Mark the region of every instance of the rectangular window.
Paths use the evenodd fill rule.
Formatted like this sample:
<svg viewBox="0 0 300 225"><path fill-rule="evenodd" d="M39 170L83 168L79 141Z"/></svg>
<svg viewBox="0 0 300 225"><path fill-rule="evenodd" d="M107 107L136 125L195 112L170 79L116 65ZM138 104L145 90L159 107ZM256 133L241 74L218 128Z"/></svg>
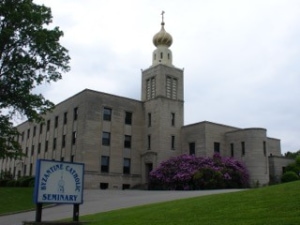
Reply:
<svg viewBox="0 0 300 225"><path fill-rule="evenodd" d="M40 154L41 150L41 143L38 143L38 154Z"/></svg>
<svg viewBox="0 0 300 225"><path fill-rule="evenodd" d="M65 133L62 137L62 147L63 149L66 145L66 137Z"/></svg>
<svg viewBox="0 0 300 225"><path fill-rule="evenodd" d="M53 138L53 150L56 150L57 142L57 138Z"/></svg>
<svg viewBox="0 0 300 225"><path fill-rule="evenodd" d="M152 124L151 118L152 120L151 115L151 113L148 113L148 127L151 127L151 122Z"/></svg>
<svg viewBox="0 0 300 225"><path fill-rule="evenodd" d="M28 156L28 147L26 147L25 152L26 156Z"/></svg>
<svg viewBox="0 0 300 225"><path fill-rule="evenodd" d="M148 135L148 137L147 144L148 142L147 147L149 151L151 148L151 135Z"/></svg>
<svg viewBox="0 0 300 225"><path fill-rule="evenodd" d="M36 126L34 126L33 131L33 136L37 135L36 134Z"/></svg>
<svg viewBox="0 0 300 225"><path fill-rule="evenodd" d="M64 157L60 157L62 158L59 160L63 162L64 161Z"/></svg>
<svg viewBox="0 0 300 225"><path fill-rule="evenodd" d="M71 162L74 162L75 158L75 156L73 154L71 157Z"/></svg>
<svg viewBox="0 0 300 225"><path fill-rule="evenodd" d="M132 113L130 112L125 112L125 124L130 125L132 124Z"/></svg>
<svg viewBox="0 0 300 225"><path fill-rule="evenodd" d="M103 111L103 120L107 121L111 121L112 109L108 108L104 108Z"/></svg>
<svg viewBox="0 0 300 225"><path fill-rule="evenodd" d="M39 133L42 134L43 130L43 123L41 123L40 126Z"/></svg>
<svg viewBox="0 0 300 225"><path fill-rule="evenodd" d="M78 107L76 107L75 109L74 107L73 114L73 120L76 121L78 117Z"/></svg>
<svg viewBox="0 0 300 225"><path fill-rule="evenodd" d="M66 111L64 114L64 124L67 124L67 117L68 115Z"/></svg>
<svg viewBox="0 0 300 225"><path fill-rule="evenodd" d="M51 130L50 129L50 120L47 120L47 131Z"/></svg>
<svg viewBox="0 0 300 225"><path fill-rule="evenodd" d="M21 140L24 141L24 132L22 132L21 137L22 135Z"/></svg>
<svg viewBox="0 0 300 225"><path fill-rule="evenodd" d="M59 127L58 126L58 116L56 116L55 119L55 128Z"/></svg>
<svg viewBox="0 0 300 225"><path fill-rule="evenodd" d="M109 172L109 156L102 156L101 159L101 172L107 172L105 173Z"/></svg>
<svg viewBox="0 0 300 225"><path fill-rule="evenodd" d="M45 143L45 152L49 151L48 150L48 140L46 140Z"/></svg>
<svg viewBox="0 0 300 225"><path fill-rule="evenodd" d="M31 156L35 155L34 154L34 145L32 145L31 150Z"/></svg>
<svg viewBox="0 0 300 225"><path fill-rule="evenodd" d="M73 145L76 144L77 132L75 131L73 131L72 136L72 143Z"/></svg>
<svg viewBox="0 0 300 225"><path fill-rule="evenodd" d="M267 142L263 141L263 153L265 157L267 154L266 143Z"/></svg>
<svg viewBox="0 0 300 225"><path fill-rule="evenodd" d="M166 94L167 98L176 99L177 99L177 79L175 78L173 78L169 76L167 76L166 79Z"/></svg>
<svg viewBox="0 0 300 225"><path fill-rule="evenodd" d="M171 113L171 125L174 126L175 126L175 113Z"/></svg>
<svg viewBox="0 0 300 225"><path fill-rule="evenodd" d="M108 132L103 132L102 135L102 145L109 146L110 146L110 133Z"/></svg>
<svg viewBox="0 0 300 225"><path fill-rule="evenodd" d="M234 144L232 142L230 145L231 155L231 157L234 157Z"/></svg>
<svg viewBox="0 0 300 225"><path fill-rule="evenodd" d="M124 144L124 148L131 148L131 136L127 135L125 135Z"/></svg>
<svg viewBox="0 0 300 225"><path fill-rule="evenodd" d="M30 129L28 129L27 132L27 139L29 139L30 135Z"/></svg>
<svg viewBox="0 0 300 225"><path fill-rule="evenodd" d="M123 165L123 174L130 174L130 168L131 160L128 158L124 158Z"/></svg>
<svg viewBox="0 0 300 225"><path fill-rule="evenodd" d="M171 136L171 149L174 150L175 148L175 136Z"/></svg>
<svg viewBox="0 0 300 225"><path fill-rule="evenodd" d="M195 155L195 142L191 142L190 144L189 142L189 154L191 155Z"/></svg>
<svg viewBox="0 0 300 225"><path fill-rule="evenodd" d="M156 88L155 81L155 77L153 77L146 80L146 96L147 100L152 99L155 97Z"/></svg>
<svg viewBox="0 0 300 225"><path fill-rule="evenodd" d="M214 152L216 153L220 153L220 143L218 142L214 142Z"/></svg>
<svg viewBox="0 0 300 225"><path fill-rule="evenodd" d="M242 154L243 157L245 154L245 142L241 142Z"/></svg>

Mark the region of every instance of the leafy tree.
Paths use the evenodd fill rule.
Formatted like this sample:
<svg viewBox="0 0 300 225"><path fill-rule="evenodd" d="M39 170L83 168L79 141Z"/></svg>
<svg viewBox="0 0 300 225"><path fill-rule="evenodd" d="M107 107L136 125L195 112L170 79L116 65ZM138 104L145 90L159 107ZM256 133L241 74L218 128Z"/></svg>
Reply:
<svg viewBox="0 0 300 225"><path fill-rule="evenodd" d="M285 153L285 155L284 156L288 158L295 159L296 159L297 156L300 156L300 150L296 151L298 152L289 152L289 151Z"/></svg>
<svg viewBox="0 0 300 225"><path fill-rule="evenodd" d="M52 102L44 98L42 94L37 94L33 93L33 89L37 86L46 83L54 82L61 79L63 72L69 71L69 57L67 49L60 45L59 40L63 35L63 32L57 27L50 29L48 25L52 22L52 18L51 9L43 5L37 5L31 0L0 0L0 158L13 157L21 154L21 149L15 137L18 133L16 129L13 125L12 120L17 113L26 116L29 121L41 122L44 113L55 106Z"/></svg>

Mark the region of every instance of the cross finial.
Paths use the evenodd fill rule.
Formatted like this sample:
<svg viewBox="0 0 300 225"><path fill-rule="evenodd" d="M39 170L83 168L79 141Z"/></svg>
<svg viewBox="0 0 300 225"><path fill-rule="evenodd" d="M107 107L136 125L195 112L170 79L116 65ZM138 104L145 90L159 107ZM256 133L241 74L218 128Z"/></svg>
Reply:
<svg viewBox="0 0 300 225"><path fill-rule="evenodd" d="M162 11L161 16L162 14L162 23L164 23L164 13L166 12Z"/></svg>

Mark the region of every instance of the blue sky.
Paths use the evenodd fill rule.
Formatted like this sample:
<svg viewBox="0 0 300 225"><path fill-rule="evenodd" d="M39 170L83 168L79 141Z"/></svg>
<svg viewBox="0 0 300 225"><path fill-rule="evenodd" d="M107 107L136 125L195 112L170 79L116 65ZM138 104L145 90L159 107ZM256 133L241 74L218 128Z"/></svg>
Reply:
<svg viewBox="0 0 300 225"><path fill-rule="evenodd" d="M36 89L56 104L86 88L140 100L141 80L141 70L150 67L152 52L155 48L152 42L152 36L160 30L161 10L165 11L165 28L173 37L173 44L170 49L173 53L173 64L179 68L184 68L185 84L185 124L197 123L204 120L242 128L259 127L267 128L268 136L281 139L282 152L300 150L300 25L300 0L186 0L130 0L126 1L118 0L37 0L33 1L51 7L53 16L53 25L58 26L65 32L61 42L69 51L71 58L71 71L63 76L63 80Z"/></svg>

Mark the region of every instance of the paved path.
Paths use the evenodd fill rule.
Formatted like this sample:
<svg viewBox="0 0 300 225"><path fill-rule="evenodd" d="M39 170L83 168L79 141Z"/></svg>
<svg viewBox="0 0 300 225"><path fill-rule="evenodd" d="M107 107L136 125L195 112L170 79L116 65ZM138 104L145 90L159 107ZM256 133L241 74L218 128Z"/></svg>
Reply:
<svg viewBox="0 0 300 225"><path fill-rule="evenodd" d="M231 189L229 190L218 190L196 191L151 191L129 190L120 191L116 190L85 190L84 195L84 203L80 207L80 216L85 215L108 211L135 206L161 202L206 195L240 191L239 189ZM72 218L73 212L73 205L58 205L50 208L43 209L42 214L42 221L50 221L68 218ZM27 212L4 216L0 216L0 225L22 225L23 221L35 221L35 211L31 211Z"/></svg>

